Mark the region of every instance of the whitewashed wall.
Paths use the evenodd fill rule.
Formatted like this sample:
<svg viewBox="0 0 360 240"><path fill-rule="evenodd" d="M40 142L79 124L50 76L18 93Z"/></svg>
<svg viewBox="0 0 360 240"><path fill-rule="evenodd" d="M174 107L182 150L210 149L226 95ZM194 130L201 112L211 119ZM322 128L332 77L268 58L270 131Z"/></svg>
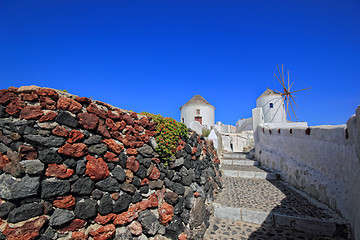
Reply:
<svg viewBox="0 0 360 240"><path fill-rule="evenodd" d="M236 124L236 132L246 131L253 130L253 120L252 118L248 118L246 119L242 119L237 121Z"/></svg>
<svg viewBox="0 0 360 240"><path fill-rule="evenodd" d="M261 97L260 97L256 100L256 104L257 108L261 107L263 111L264 118L264 122L267 123L271 123L275 122L278 123L283 122L287 122L286 117L285 109L281 95L269 95ZM274 108L270 108L270 103L272 103Z"/></svg>
<svg viewBox="0 0 360 240"><path fill-rule="evenodd" d="M196 105L187 105L182 107L181 110L181 114L180 121L181 123L183 118L186 126L190 126L188 125L193 121L195 121L195 116L201 116L202 118L202 125L213 126L215 123L215 118L214 107L207 105L198 104ZM200 109L200 114L196 114L196 109Z"/></svg>
<svg viewBox="0 0 360 240"><path fill-rule="evenodd" d="M339 213L346 219L350 221L353 232L353 237L360 240L360 125L360 107L358 107L355 115L350 118L346 125L332 126L324 126L310 127L309 135L306 134L306 128L281 128L279 133L277 128L269 128L262 124L256 129L255 146L255 155L262 165L279 172L283 179L327 205Z"/></svg>

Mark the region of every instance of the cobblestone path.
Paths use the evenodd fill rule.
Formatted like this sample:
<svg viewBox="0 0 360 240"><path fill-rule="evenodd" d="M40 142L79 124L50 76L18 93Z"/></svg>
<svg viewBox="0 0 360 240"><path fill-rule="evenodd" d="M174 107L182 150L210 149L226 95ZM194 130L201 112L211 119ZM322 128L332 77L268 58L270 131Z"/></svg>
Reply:
<svg viewBox="0 0 360 240"><path fill-rule="evenodd" d="M256 161L246 158L246 154L223 154L221 161L221 168L225 176L223 176L223 189L216 197L214 204L214 213L210 220L210 227L206 230L205 240L230 239L228 240L247 239L255 240L260 239L274 239L285 240L296 239L311 240L348 239L350 231L347 222L341 218L335 213L324 205L319 203L305 194L295 189L286 183L276 178L276 173L270 173L258 167ZM262 172L262 176L256 173Z"/></svg>

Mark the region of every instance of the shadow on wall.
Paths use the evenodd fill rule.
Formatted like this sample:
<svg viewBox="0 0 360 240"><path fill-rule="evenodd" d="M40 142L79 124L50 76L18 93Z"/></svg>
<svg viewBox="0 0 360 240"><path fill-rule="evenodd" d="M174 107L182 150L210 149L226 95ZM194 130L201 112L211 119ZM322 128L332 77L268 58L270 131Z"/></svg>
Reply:
<svg viewBox="0 0 360 240"><path fill-rule="evenodd" d="M255 201L257 206L258 212L253 212L247 216L243 214L247 211L242 211L242 218L248 222L252 222L261 225L258 229L254 229L248 237L248 239L324 239L332 238L341 239L349 239L350 235L350 228L348 224L331 210L324 205L319 203L289 186L284 182L277 180L268 180L265 185L267 189L257 189L258 193L259 201Z"/></svg>
<svg viewBox="0 0 360 240"><path fill-rule="evenodd" d="M359 238L360 234L359 227L360 220L359 216L359 203L358 198L360 191L358 183L360 178L358 172L360 161L360 105L356 110L356 114L350 117L346 125L332 126L317 126L305 128L297 128L283 129L261 127L257 129L255 136L256 142L256 158L265 166L269 168L274 169L281 174L283 179L300 189L302 189L320 201L334 209L351 223L352 233L352 238ZM325 185L327 191L321 191ZM330 202L326 199L332 199Z"/></svg>

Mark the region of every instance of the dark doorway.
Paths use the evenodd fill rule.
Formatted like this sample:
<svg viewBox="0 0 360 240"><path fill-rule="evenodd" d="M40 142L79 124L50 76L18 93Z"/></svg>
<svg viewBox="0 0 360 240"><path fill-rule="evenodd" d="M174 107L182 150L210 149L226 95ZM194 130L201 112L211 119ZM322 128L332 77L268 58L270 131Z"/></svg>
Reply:
<svg viewBox="0 0 360 240"><path fill-rule="evenodd" d="M202 123L202 117L195 117L195 121L198 121L201 125Z"/></svg>

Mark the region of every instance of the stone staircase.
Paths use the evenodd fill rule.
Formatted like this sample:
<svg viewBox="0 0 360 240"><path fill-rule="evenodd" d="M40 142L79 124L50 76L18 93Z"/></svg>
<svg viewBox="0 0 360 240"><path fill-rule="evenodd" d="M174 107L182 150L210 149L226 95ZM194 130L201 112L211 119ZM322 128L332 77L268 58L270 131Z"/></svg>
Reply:
<svg viewBox="0 0 360 240"><path fill-rule="evenodd" d="M257 161L252 158L251 154L245 152L243 153L224 153L221 157L221 169L223 176L223 187L222 192L217 195L214 204L214 213L204 239L323 239L349 239L350 235L350 228L347 222L326 206L309 197L304 193L297 190L288 184L282 181L276 173L268 171L259 167Z"/></svg>

